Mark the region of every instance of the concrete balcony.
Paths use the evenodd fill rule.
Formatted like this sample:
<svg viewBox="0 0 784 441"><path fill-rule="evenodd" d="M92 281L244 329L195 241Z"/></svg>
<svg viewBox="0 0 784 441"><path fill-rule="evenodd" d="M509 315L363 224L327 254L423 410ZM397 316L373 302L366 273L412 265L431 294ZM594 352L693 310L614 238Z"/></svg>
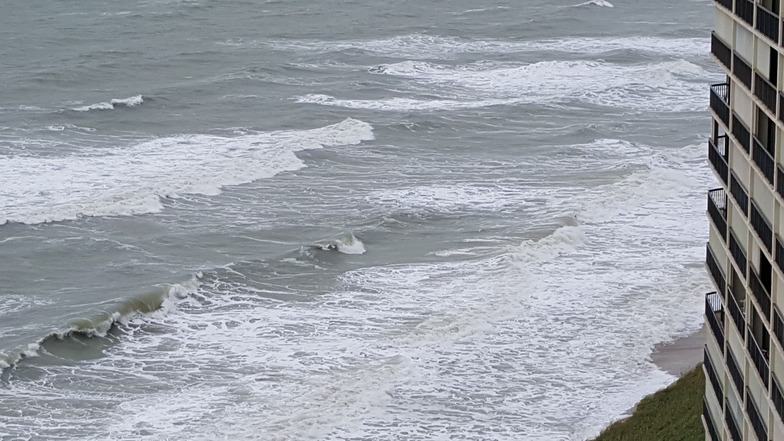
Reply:
<svg viewBox="0 0 784 441"><path fill-rule="evenodd" d="M716 84L710 86L710 107L716 114L726 127L730 127L729 112L729 85L726 83Z"/></svg>
<svg viewBox="0 0 784 441"><path fill-rule="evenodd" d="M715 142L709 138L708 143L708 155L709 161L715 172L724 183L725 185L729 185L729 168L728 164L729 160L728 156L729 150L729 138L726 134L718 137Z"/></svg>
<svg viewBox="0 0 784 441"><path fill-rule="evenodd" d="M754 201L751 202L750 221L753 229L757 234L761 242L771 254L773 251L772 243L773 237L773 233L770 224L757 207Z"/></svg>
<svg viewBox="0 0 784 441"><path fill-rule="evenodd" d="M752 157L755 163L760 169L763 175L770 184L774 186L774 180L776 168L773 157L772 156L767 149L755 136L752 154Z"/></svg>
<svg viewBox="0 0 784 441"><path fill-rule="evenodd" d="M711 190L708 193L707 210L712 222L720 233L722 240L726 242L728 228L727 227L727 198L725 190L722 188Z"/></svg>
<svg viewBox="0 0 784 441"><path fill-rule="evenodd" d="M757 3L756 8L757 14L756 25L756 29L769 38L776 44L779 42L779 20L778 16L761 5Z"/></svg>
<svg viewBox="0 0 784 441"><path fill-rule="evenodd" d="M715 33L711 33L711 53L729 70L731 70L732 52L731 48L715 35Z"/></svg>

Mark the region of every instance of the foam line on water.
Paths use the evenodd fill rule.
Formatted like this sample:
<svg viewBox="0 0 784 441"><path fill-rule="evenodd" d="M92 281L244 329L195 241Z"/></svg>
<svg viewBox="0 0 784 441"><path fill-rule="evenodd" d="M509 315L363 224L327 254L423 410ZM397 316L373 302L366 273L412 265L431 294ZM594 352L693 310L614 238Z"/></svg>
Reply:
<svg viewBox="0 0 784 441"><path fill-rule="evenodd" d="M443 36L419 34L410 34L390 38L369 40L352 40L328 42L322 41L293 40L235 43L233 45L257 47L271 45L277 48L302 52L319 52L324 53L354 50L362 50L378 56L417 59L448 59L463 54L512 54L547 51L552 52L596 55L621 50L626 50L656 54L669 57L704 57L709 51L709 44L705 38L666 38L646 36L614 37L577 37L520 41L490 40L477 40ZM590 4L606 3L598 0Z"/></svg>
<svg viewBox="0 0 784 441"><path fill-rule="evenodd" d="M395 111L431 110L452 110L500 105L516 105L535 104L542 105L579 103L642 111L681 112L702 110L707 104L704 92L705 83L714 76L694 63L682 59L648 64L623 65L599 61L545 61L522 65L503 65L492 63L482 63L456 66L416 61L407 61L375 66L370 69L371 73L402 78L427 91L432 98L404 97L385 97L374 99L345 99L323 94L312 94L296 97L297 102L361 109L371 109Z"/></svg>
<svg viewBox="0 0 784 441"><path fill-rule="evenodd" d="M175 198L190 194L216 195L225 186L242 184L304 167L304 163L294 154L300 150L360 143L374 138L372 127L367 123L349 118L339 123L316 129L254 133L233 137L196 134L154 139L122 148L108 148L97 151L77 151L73 155L56 157L16 156L0 156L0 172L8 184L0 196L0 225L9 222L34 224L90 216L128 215L157 212L162 209L162 198Z"/></svg>

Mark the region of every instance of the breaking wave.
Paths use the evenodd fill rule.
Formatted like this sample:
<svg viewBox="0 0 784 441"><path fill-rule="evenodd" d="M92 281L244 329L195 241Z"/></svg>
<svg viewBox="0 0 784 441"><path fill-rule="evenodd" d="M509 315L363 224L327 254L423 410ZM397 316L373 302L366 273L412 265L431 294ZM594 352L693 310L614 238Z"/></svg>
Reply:
<svg viewBox="0 0 784 441"><path fill-rule="evenodd" d="M373 128L367 123L349 118L339 123L316 129L253 133L235 137L226 137L196 134L154 139L126 147L102 150L100 154L85 152L63 157L0 157L0 174L6 178L8 183L0 197L0 225L10 222L33 224L73 219L85 216L114 216L159 212L163 207L162 198L176 198L189 194L216 195L225 186L243 184L304 167L304 163L294 154L298 151L323 147L356 144L373 139Z"/></svg>
<svg viewBox="0 0 784 441"><path fill-rule="evenodd" d="M136 107L144 103L143 95L137 95L122 99L113 99L108 102L101 102L85 106L74 108L72 110L80 112L85 112L97 110L113 110L117 108L129 108Z"/></svg>

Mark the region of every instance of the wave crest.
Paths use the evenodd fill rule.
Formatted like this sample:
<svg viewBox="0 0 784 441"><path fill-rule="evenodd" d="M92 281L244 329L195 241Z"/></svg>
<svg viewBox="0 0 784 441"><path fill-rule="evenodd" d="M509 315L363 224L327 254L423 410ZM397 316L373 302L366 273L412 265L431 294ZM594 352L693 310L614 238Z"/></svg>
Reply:
<svg viewBox="0 0 784 441"><path fill-rule="evenodd" d="M74 108L72 110L80 112L85 112L97 110L113 110L119 107L131 108L143 104L144 100L142 94L120 99L113 99L108 102L101 102L85 106Z"/></svg>

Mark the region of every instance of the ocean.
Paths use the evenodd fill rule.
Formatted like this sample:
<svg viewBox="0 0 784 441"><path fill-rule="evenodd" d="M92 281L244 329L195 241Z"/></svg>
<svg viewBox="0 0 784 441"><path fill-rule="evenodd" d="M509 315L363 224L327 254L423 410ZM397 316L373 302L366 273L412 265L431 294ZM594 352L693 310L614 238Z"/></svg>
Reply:
<svg viewBox="0 0 784 441"><path fill-rule="evenodd" d="M510 1L194 0L80 1L6 0L0 11L0 440L585 440L628 411L640 398L675 380L649 360L654 347L700 329L705 295L706 190L717 185L706 163L709 84L723 80L709 58L710 0Z"/></svg>

